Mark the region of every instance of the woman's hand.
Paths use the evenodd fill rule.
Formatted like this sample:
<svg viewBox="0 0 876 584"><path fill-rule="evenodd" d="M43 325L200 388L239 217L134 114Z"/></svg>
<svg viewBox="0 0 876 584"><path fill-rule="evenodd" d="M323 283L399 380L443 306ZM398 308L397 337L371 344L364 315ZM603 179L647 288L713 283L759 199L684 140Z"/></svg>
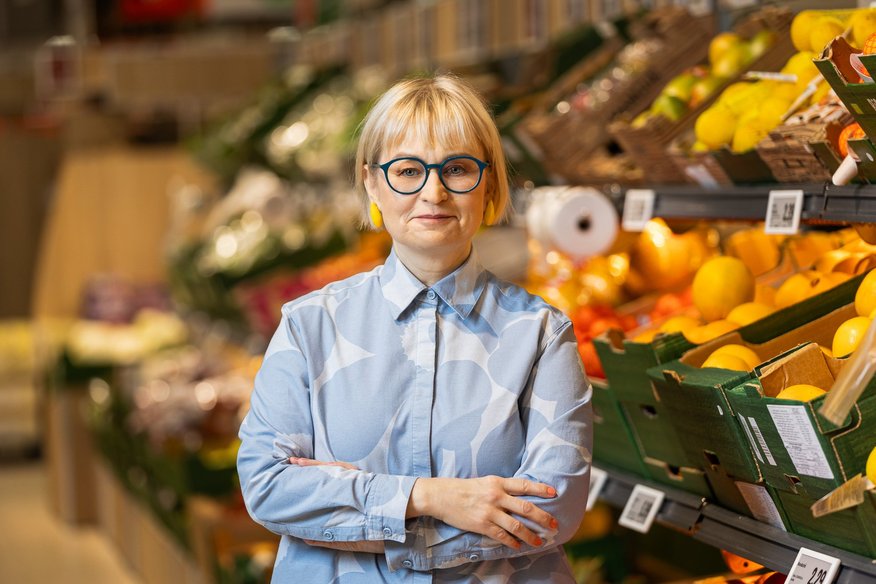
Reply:
<svg viewBox="0 0 876 584"><path fill-rule="evenodd" d="M559 527L556 519L529 501L518 497L525 495L549 498L556 497L556 490L548 485L523 479L489 476L469 479L447 478L420 478L415 483L409 500L407 517L429 515L460 529L484 535L514 549L520 549L522 541L538 548L544 543L540 537L524 525L518 517L525 518L549 530L555 530Z"/></svg>
<svg viewBox="0 0 876 584"><path fill-rule="evenodd" d="M292 464L299 466L335 466L351 470L359 470L358 468L351 464L344 462L331 462L319 461L312 459L295 457L291 457L287 460Z"/></svg>

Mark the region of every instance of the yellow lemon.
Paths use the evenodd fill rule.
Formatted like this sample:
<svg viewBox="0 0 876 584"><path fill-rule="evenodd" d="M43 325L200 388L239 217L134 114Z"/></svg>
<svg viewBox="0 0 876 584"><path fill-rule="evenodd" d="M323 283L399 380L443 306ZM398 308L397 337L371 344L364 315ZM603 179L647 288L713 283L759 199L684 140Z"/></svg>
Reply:
<svg viewBox="0 0 876 584"><path fill-rule="evenodd" d="M807 298L811 295L811 290L821 275L813 270L807 270L788 277L779 287L775 295L775 306L780 309L797 303Z"/></svg>
<svg viewBox="0 0 876 584"><path fill-rule="evenodd" d="M811 291L811 295L819 294L828 290L842 283L851 278L850 274L839 272L833 272L831 273L825 274L817 280Z"/></svg>
<svg viewBox="0 0 876 584"><path fill-rule="evenodd" d="M832 16L824 16L815 22L810 33L810 40L811 50L819 55L829 43L837 36L842 36L845 30L845 26L842 21Z"/></svg>
<svg viewBox="0 0 876 584"><path fill-rule="evenodd" d="M775 311L775 308L769 305L755 301L751 301L738 305L727 315L726 319L739 325L744 326L763 318Z"/></svg>
<svg viewBox="0 0 876 584"><path fill-rule="evenodd" d="M818 74L818 70L813 61L815 57L814 53L807 51L802 51L790 57L781 71L782 73L797 76L797 86L808 83L814 77Z"/></svg>
<svg viewBox="0 0 876 584"><path fill-rule="evenodd" d="M738 324L723 319L719 319L702 326L703 342L706 342L739 328Z"/></svg>
<svg viewBox="0 0 876 584"><path fill-rule="evenodd" d="M776 289L764 284L756 284L754 302L765 305L775 307L775 303Z"/></svg>
<svg viewBox="0 0 876 584"><path fill-rule="evenodd" d="M806 10L797 14L793 20L791 26L791 36L794 47L799 51L811 50L812 48L810 39L813 26L820 17L819 13L811 10Z"/></svg>
<svg viewBox="0 0 876 584"><path fill-rule="evenodd" d="M727 353L712 353L703 363L701 367L704 368L716 368L740 371L746 371L751 370L745 360L738 356Z"/></svg>
<svg viewBox="0 0 876 584"><path fill-rule="evenodd" d="M855 296L855 307L856 311L859 316L867 316L872 313L876 306L876 270L871 270L864 278L861 282Z"/></svg>
<svg viewBox="0 0 876 584"><path fill-rule="evenodd" d="M832 352L835 357L840 358L845 357L852 353L858 346L863 338L871 322L867 317L858 316L847 320L838 327L834 335L832 346Z"/></svg>
<svg viewBox="0 0 876 584"><path fill-rule="evenodd" d="M867 459L865 473L870 482L876 484L876 446L871 451Z"/></svg>
<svg viewBox="0 0 876 584"><path fill-rule="evenodd" d="M872 9L861 9L855 11L850 20L850 26L852 30L852 35L851 42L856 48L863 49L864 45L871 34L876 33L876 10Z"/></svg>
<svg viewBox="0 0 876 584"><path fill-rule="evenodd" d="M829 358L833 358L833 354L832 350L826 347L822 346L819 347L819 348L825 356Z"/></svg>
<svg viewBox="0 0 876 584"><path fill-rule="evenodd" d="M731 150L736 153L743 153L754 149L758 143L767 136L768 131L755 127L755 125L740 125L734 133L731 145Z"/></svg>
<svg viewBox="0 0 876 584"><path fill-rule="evenodd" d="M723 32L713 37L709 44L708 51L709 62L713 65L729 50L734 47L742 46L744 43L743 39L737 34L732 32Z"/></svg>
<svg viewBox="0 0 876 584"><path fill-rule="evenodd" d="M638 343L649 343L655 338L656 334L660 332L657 328L652 330L646 331L637 335L632 338L632 341Z"/></svg>
<svg viewBox="0 0 876 584"><path fill-rule="evenodd" d="M659 330L665 333L677 332L697 327L702 324L698 319L688 316L679 315L669 318L660 325Z"/></svg>
<svg viewBox="0 0 876 584"><path fill-rule="evenodd" d="M713 352L711 356L727 354L732 355L741 359L746 363L747 369L752 369L761 363L762 361L755 351L743 345L731 343L720 347Z"/></svg>
<svg viewBox="0 0 876 584"><path fill-rule="evenodd" d="M779 399L786 399L807 402L826 393L824 390L815 386L807 384L798 384L789 386L780 392L776 397Z"/></svg>
<svg viewBox="0 0 876 584"><path fill-rule="evenodd" d="M697 141L701 142L713 150L729 144L733 138L736 125L736 118L729 109L717 107L711 107L702 113L696 120L694 130Z"/></svg>
<svg viewBox="0 0 876 584"><path fill-rule="evenodd" d="M740 259L728 256L718 256L708 260L697 270L692 286L692 302L706 321L713 321L726 318L732 309L739 305L752 300L754 296L755 283L753 275L746 265Z"/></svg>

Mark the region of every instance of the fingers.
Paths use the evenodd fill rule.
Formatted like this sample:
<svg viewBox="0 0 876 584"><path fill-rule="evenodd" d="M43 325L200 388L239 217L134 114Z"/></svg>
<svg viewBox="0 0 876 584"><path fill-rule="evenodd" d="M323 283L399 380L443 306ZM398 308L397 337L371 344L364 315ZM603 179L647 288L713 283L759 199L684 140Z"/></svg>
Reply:
<svg viewBox="0 0 876 584"><path fill-rule="evenodd" d="M548 530L556 530L558 527L558 522L554 517L530 501L511 496L509 495L503 502L503 507L507 510L512 513L528 519Z"/></svg>
<svg viewBox="0 0 876 584"><path fill-rule="evenodd" d="M296 457L289 457L289 463L299 466L335 466L351 470L359 470L357 467L349 463L339 461L331 462L320 461L312 459Z"/></svg>
<svg viewBox="0 0 876 584"><path fill-rule="evenodd" d="M552 487L548 485L531 481L525 479L513 478L503 479L503 486L506 492L512 495L518 496L523 495L537 496L543 498L552 498L557 496L556 490Z"/></svg>
<svg viewBox="0 0 876 584"><path fill-rule="evenodd" d="M520 549L520 541L524 542L534 547L538 547L542 546L544 542L540 537L525 526L522 521L512 516L505 513L497 513L493 520L495 524L495 528L496 533L493 537L505 545L516 549Z"/></svg>

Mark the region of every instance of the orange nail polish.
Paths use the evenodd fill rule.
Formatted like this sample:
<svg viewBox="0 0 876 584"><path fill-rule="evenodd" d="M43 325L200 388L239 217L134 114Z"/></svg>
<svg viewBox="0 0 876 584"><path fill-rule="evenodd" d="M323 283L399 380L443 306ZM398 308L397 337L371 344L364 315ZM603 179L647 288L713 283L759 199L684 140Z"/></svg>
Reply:
<svg viewBox="0 0 876 584"><path fill-rule="evenodd" d="M557 529L558 525L558 523L556 519L552 519L550 522L550 527L553 529Z"/></svg>
<svg viewBox="0 0 876 584"><path fill-rule="evenodd" d="M543 541L541 538L537 538L535 544L536 547L539 547L543 545Z"/></svg>

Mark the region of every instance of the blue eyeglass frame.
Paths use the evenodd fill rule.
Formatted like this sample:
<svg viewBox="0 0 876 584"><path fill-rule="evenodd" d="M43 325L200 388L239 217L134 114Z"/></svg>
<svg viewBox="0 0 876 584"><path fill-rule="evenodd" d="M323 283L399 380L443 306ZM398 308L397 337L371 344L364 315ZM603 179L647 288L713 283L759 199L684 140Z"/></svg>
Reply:
<svg viewBox="0 0 876 584"><path fill-rule="evenodd" d="M482 180L485 169L491 166L491 164L469 155L459 155L457 156L452 156L439 163L429 164L419 158L407 156L396 158L382 164L373 164L370 166L379 168L383 171L388 186L396 193L407 196L416 194L424 188L429 178L430 173L433 168L439 171L439 179L444 187L450 192L456 194L466 194L471 192L477 188ZM477 165L479 169L479 176L477 181L474 186L467 190L461 191L450 188L445 182L441 170L446 164L452 161L462 159L466 159L474 161ZM425 175L421 185L417 189L407 192L401 191L395 188L389 178L388 174L388 170L391 165L402 160L409 160L419 162L425 169Z"/></svg>

